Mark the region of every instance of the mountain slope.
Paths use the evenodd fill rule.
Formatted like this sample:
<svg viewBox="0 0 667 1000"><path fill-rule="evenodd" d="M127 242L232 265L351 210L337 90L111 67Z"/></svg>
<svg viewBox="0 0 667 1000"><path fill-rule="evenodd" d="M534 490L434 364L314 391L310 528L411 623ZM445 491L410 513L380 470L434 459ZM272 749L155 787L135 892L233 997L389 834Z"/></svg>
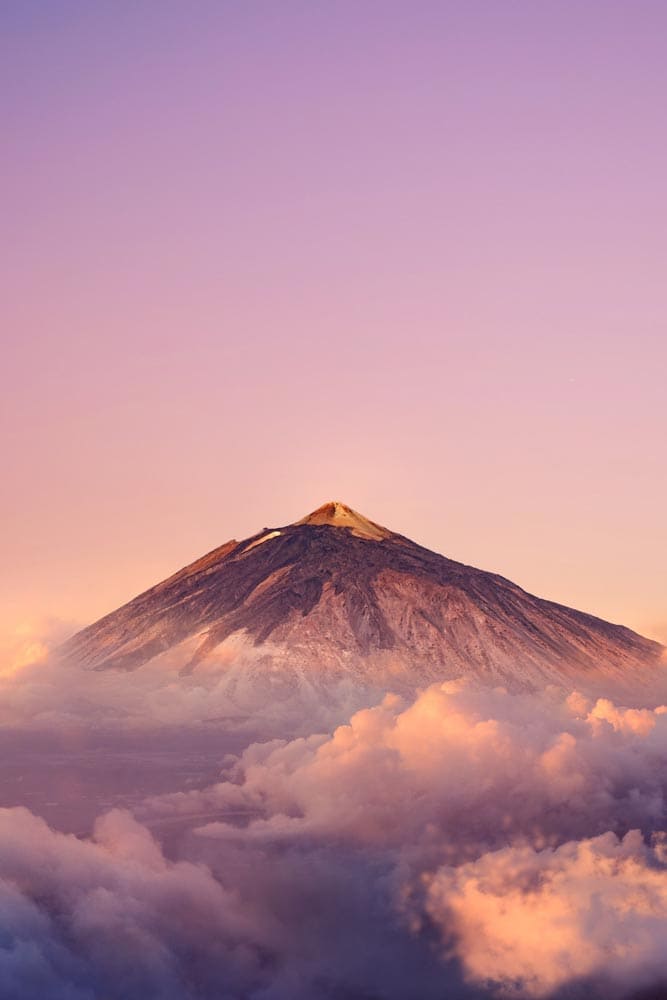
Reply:
<svg viewBox="0 0 667 1000"><path fill-rule="evenodd" d="M649 682L665 648L628 629L530 595L506 579L448 559L378 525L343 504L333 502L292 525L265 530L242 542L230 541L71 638L61 652L96 670L115 668L131 671L164 652L180 648L184 672L196 671L215 658L230 673L231 690L267 682L276 697L287 697L298 687L358 684L407 692L434 680L463 675L524 690L552 682L582 687Z"/></svg>

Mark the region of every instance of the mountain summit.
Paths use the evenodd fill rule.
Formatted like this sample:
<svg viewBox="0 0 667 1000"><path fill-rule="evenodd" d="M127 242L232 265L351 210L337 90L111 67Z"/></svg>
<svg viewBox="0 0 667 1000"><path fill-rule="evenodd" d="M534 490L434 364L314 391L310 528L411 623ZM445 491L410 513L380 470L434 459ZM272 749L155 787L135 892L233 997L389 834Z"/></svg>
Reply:
<svg viewBox="0 0 667 1000"><path fill-rule="evenodd" d="M216 664L229 675L230 695L263 686L274 697L285 698L304 686L316 690L358 685L407 693L433 681L462 676L515 689L531 689L550 683L604 690L607 684L648 684L665 648L628 629L536 597L502 577L445 558L373 522L342 503L333 500L291 525L265 529L245 541L229 541L71 638L61 652L95 670L134 670L158 656L178 655L185 674Z"/></svg>
<svg viewBox="0 0 667 1000"><path fill-rule="evenodd" d="M322 506L296 523L296 525L309 525L313 526L326 525L333 527L346 528L358 537L379 541L391 537L392 533L385 528L369 520L346 505L337 501L332 501Z"/></svg>

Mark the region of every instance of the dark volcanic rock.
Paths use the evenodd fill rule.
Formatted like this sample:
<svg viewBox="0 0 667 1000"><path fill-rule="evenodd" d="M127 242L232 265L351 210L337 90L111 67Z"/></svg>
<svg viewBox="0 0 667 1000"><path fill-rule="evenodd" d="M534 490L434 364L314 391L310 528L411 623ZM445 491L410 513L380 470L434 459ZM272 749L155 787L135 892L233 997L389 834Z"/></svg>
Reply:
<svg viewBox="0 0 667 1000"><path fill-rule="evenodd" d="M277 678L281 672L288 694L294 684L351 681L408 691L434 680L466 675L522 690L550 682L582 685L582 680L648 683L665 649L628 629L530 595L506 579L445 558L379 526L341 504L331 502L297 524L266 530L242 542L228 542L74 636L61 651L94 669L134 670L157 655L189 641L186 670L194 670L235 638L241 643L225 655L233 662L235 648Z"/></svg>

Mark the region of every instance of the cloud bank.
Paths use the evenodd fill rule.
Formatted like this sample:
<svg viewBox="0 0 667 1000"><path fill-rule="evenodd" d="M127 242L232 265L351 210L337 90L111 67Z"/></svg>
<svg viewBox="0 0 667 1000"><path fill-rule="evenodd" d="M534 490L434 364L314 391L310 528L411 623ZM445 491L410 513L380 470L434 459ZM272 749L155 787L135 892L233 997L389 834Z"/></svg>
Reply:
<svg viewBox="0 0 667 1000"><path fill-rule="evenodd" d="M23 629L15 635L0 637L0 726L27 729L60 730L64 727L101 728L118 731L140 731L168 727L199 727L210 723L249 733L279 734L311 732L318 727L329 729L345 720L358 708L375 703L382 694L376 687L342 680L325 688L285 669L281 684L276 683L276 672L262 664L262 653L243 634L236 634L218 647L193 672L188 668L202 637L193 637L131 672L116 670L96 671L58 655L57 646L64 638L64 629L53 622L46 633L43 628Z"/></svg>
<svg viewBox="0 0 667 1000"><path fill-rule="evenodd" d="M667 846L667 708L638 709L555 689L523 695L456 682L430 686L411 700L388 694L374 707L361 709L333 731L255 743L224 763L220 781L206 788L146 797L134 814L114 809L98 819L91 837L65 836L23 808L0 809L0 996L5 1000L210 1000L386 1000L496 997L535 998L629 998L645 988L660 992L667 981ZM0 720L13 731L70 724L138 726L200 725L216 718L218 675L179 677L177 663L144 668L133 674L75 674L47 653L41 663L8 672L0 681Z"/></svg>
<svg viewBox="0 0 667 1000"><path fill-rule="evenodd" d="M565 699L557 690L527 696L475 687L456 681L430 687L410 704L395 696L387 696L379 706L359 712L330 736L318 735L291 741L277 740L249 747L230 771L227 780L207 790L162 797L149 805L153 810L185 814L212 807L242 809L260 816L248 825L245 836L261 839L283 834L334 837L357 844L396 849L407 843L446 851L479 851L520 838L541 847L610 830L622 834L634 826L650 832L666 821L667 708L660 706L653 710L624 709L603 698L594 703L574 693ZM206 828L208 836L233 836L233 828L223 823Z"/></svg>
<svg viewBox="0 0 667 1000"><path fill-rule="evenodd" d="M71 629L53 620L38 628L26 627L9 636L0 636L0 727L60 731L67 728L101 729L119 732L145 732L155 729L215 726L265 737L307 735L316 731L331 731L358 710L378 704L387 688L371 680L364 664L360 664L358 675L333 680L314 663L312 669L293 669L284 654L272 661L275 651L268 642L257 648L242 631L227 638L192 670L192 660L203 636L194 636L155 657L135 671L93 670L58 654L58 646ZM603 692L626 704L651 707L667 699L667 661L665 670L655 669L650 685L645 676L612 692L605 686ZM600 680L584 674L581 678L597 692Z"/></svg>
<svg viewBox="0 0 667 1000"><path fill-rule="evenodd" d="M116 810L100 818L90 841L51 831L43 821L21 808L0 810L0 995L5 1000L141 1000L194 1000L220 998L283 998L383 996L399 999L415 984L424 998L438 997L448 980L459 995L454 971L437 960L419 940L406 933L392 910L386 865L320 848L283 852L216 850L213 866L198 860L168 861L153 836L127 813Z"/></svg>
<svg viewBox="0 0 667 1000"><path fill-rule="evenodd" d="M650 848L646 843L667 821L667 713L661 706L654 710L623 709L602 698L593 704L575 693L565 700L555 692L523 696L472 688L458 682L431 687L409 705L389 696L377 708L360 712L331 736L253 746L246 751L225 782L204 792L168 796L149 804L151 809L181 811L222 805L258 814L243 831L243 842L270 845L301 842L340 843L390 856L401 881L395 890L406 920L421 934L433 923L438 927L445 954L459 959L470 982L519 995L541 997L584 978L603 995L621 995L637 985L667 977L667 958L661 959L661 942L667 933L667 876L661 839ZM217 822L200 829L200 836L238 843L239 831L233 824Z"/></svg>

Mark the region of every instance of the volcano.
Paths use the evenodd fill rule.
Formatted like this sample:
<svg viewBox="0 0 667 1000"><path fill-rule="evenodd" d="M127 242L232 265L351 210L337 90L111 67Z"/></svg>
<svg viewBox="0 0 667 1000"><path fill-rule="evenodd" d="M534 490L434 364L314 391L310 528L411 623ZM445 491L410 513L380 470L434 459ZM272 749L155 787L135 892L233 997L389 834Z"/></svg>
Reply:
<svg viewBox="0 0 667 1000"><path fill-rule="evenodd" d="M602 691L619 684L629 690L650 683L664 655L664 647L624 627L531 595L505 578L453 561L377 524L342 503L330 502L293 524L264 530L243 541L230 540L74 636L60 652L93 670L135 670L154 659L177 655L183 675L215 668L227 673L231 697L260 688L271 697L286 698L299 688L315 690L357 686L408 693L433 682L462 676L514 690L530 690L550 684Z"/></svg>

